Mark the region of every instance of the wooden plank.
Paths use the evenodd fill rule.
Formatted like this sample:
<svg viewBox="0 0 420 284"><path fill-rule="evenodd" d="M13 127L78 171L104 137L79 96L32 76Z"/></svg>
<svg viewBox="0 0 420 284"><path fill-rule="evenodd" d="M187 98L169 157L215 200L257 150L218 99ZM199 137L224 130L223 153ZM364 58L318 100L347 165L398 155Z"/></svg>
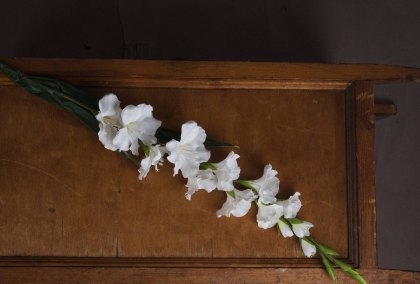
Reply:
<svg viewBox="0 0 420 284"><path fill-rule="evenodd" d="M5 213L0 216L3 232L0 236L1 252L3 256L27 256L28 264L36 264L29 256L59 257L112 257L111 262L125 261L121 257L138 257L130 265L190 266L320 266L318 259L305 259L296 240L279 238L275 230L262 231L255 225L255 210L244 218L217 219L214 214L226 198L219 191L209 195L203 192L197 193L189 203L183 196L185 188L183 179L173 177L167 164L158 175L152 172L144 182L138 182L136 170L114 153L104 150L93 133L89 132L72 116L13 87L0 87L0 93L3 102L0 113L2 122L0 156L3 208ZM264 165L269 162L279 170L282 182L280 196L285 198L294 191L301 191L304 206L300 216L316 224L313 233L318 239L336 248L344 258L348 253L345 160L345 96L343 91L273 90L215 90L119 89L112 88L105 91L115 91L126 104L144 102L155 106L155 114L169 128L177 129L182 122L194 118L205 128L210 137L240 145L240 163L244 177L258 178ZM231 148L214 152L214 162L222 158ZM81 259L89 265L99 265L100 259ZM104 89L89 89L95 96L102 96ZM53 265L47 258L44 265ZM14 259L3 259L3 264ZM20 126L15 128L16 120Z"/></svg>
<svg viewBox="0 0 420 284"><path fill-rule="evenodd" d="M169 61L120 60L82 59L64 59L2 58L0 60L29 73L54 76L64 79L81 86L118 86L140 86L177 88L182 87L206 88L216 86L228 88L232 85L236 88L278 88L285 85L284 82L275 82L279 80L292 81L291 85L306 82L329 81L332 88L340 88L335 81L347 82L359 80L367 80L379 82L402 82L420 79L420 69L380 65L330 64L275 63L235 62L203 62ZM0 74L0 85L9 85L10 81ZM312 83L315 89L318 83Z"/></svg>
<svg viewBox="0 0 420 284"><path fill-rule="evenodd" d="M170 283L174 284L195 283L235 283L266 284L274 283L291 284L300 283L323 284L331 282L323 269L284 269L253 269L249 268L245 269L222 268L216 269L207 269L153 268L59 268L55 267L51 268L30 267L22 268L8 268L0 267L0 280L2 284L29 283L38 283L43 284L58 283L66 284L79 283L105 284L110 283ZM388 270L364 269L359 269L369 284L398 283L415 284L420 282L420 272L408 272ZM356 282L341 272L341 271L337 271L337 283L346 284L346 283L353 284Z"/></svg>
<svg viewBox="0 0 420 284"><path fill-rule="evenodd" d="M374 106L374 112L376 116L382 116L395 115L397 112L396 105L391 103L375 103Z"/></svg>
<svg viewBox="0 0 420 284"><path fill-rule="evenodd" d="M1 265L12 266L26 265L39 266L123 266L150 267L127 270L121 268L92 270L52 268L43 272L68 275L72 283L84 275L93 282L114 271L131 271L124 277L139 277L147 282L157 279L169 280L160 274L171 275L175 281L225 281L257 283L261 280L289 282L325 283L327 279L322 269L201 269L188 267L320 267L320 260L303 258L298 245L292 239L280 240L274 231L260 231L255 224L255 211L242 220L214 218L214 213L223 202L223 195L198 193L189 204L183 198L184 187L181 179L161 180L161 176L170 176L170 169L166 166L159 175L151 175L145 183L136 182L136 170L118 156L104 150L92 134L70 115L9 86L10 82L0 75L1 117L4 126L0 131L0 181L13 185L0 191L0 204L5 213L0 218L0 228L7 230L0 234ZM92 88L88 91L99 97L110 91L119 93L125 104L150 103L155 106L156 116L164 121L167 127L176 129L183 121L197 119L211 137L240 145L241 167L248 178L256 178L261 174L254 171L270 161L280 172L282 194L286 196L294 191L302 191L304 206L301 216L316 224L313 235L323 242L337 248L346 259L360 264L368 280L387 282L397 276L408 281L417 279L415 274L376 271L373 112L373 81L356 82L352 88L346 88L357 78L378 81L407 81L419 78L418 69L370 65L336 65L229 62L224 63L105 60L69 60L5 59L28 73L49 74ZM1 268L0 279L20 279L14 273L27 272L42 283L42 275L29 268ZM356 184L348 183L349 171L354 165L347 160L354 159L345 148L353 148L355 142L355 170ZM346 201L346 191L354 187L355 193ZM171 267L178 266L184 269L158 269L151 266ZM354 207L359 214L354 221L351 211ZM85 170L84 164L94 165L95 170ZM125 274L108 278L117 282ZM348 110L348 102L354 105L354 112ZM219 152L214 158L222 158L225 153ZM23 119L16 128L16 117ZM214 236L211 232L223 232L221 236ZM174 202L167 204L161 202L168 199ZM150 208L160 208L158 214ZM261 152L261 145L269 145ZM239 239L234 236L243 231ZM277 152L275 159L270 151ZM237 272L239 278L231 278ZM46 151L48 156L37 152ZM42 135L56 139L45 139Z"/></svg>
<svg viewBox="0 0 420 284"><path fill-rule="evenodd" d="M376 201L375 194L375 170L374 147L374 110L373 87L373 82L356 82L355 86L356 98L356 136L357 138L356 145L357 170L359 221L360 227L355 229L359 229L359 239L360 263L360 267L365 268L375 268L377 259L376 254L376 216L375 205Z"/></svg>

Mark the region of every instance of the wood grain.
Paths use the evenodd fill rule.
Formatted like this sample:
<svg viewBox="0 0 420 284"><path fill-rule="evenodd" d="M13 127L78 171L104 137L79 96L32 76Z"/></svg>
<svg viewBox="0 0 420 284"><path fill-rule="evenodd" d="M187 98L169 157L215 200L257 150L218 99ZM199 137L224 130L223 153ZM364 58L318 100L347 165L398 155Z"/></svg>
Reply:
<svg viewBox="0 0 420 284"><path fill-rule="evenodd" d="M327 87L337 89L343 89L343 84L359 80L372 81L386 83L411 81L420 79L420 69L380 65L334 64L271 63L241 62L199 62L177 61L114 60L88 59L53 59L17 58L0 58L0 60L25 72L42 75L49 75L64 79L79 86L139 87L196 88L237 88L254 89L269 88L273 89L284 88L290 88L294 86L314 89ZM0 74L0 85L10 85L11 83L8 79Z"/></svg>
<svg viewBox="0 0 420 284"><path fill-rule="evenodd" d="M114 153L103 149L94 133L90 133L72 116L11 86L11 82L0 73L0 118L2 125L0 134L0 267L0 283L62 283L87 282L119 283L127 281L173 283L326 283L328 279L323 269L311 268L321 266L319 259L304 258L295 240L279 238L274 230L259 230L255 223L255 209L244 218L216 219L214 213L224 201L224 194L198 192L189 203L183 198L185 188L181 177L172 178L169 165L164 166L159 175L151 172L145 181L138 183L136 170ZM231 150L239 152L243 176L250 179L259 177L264 165L269 162L280 172L281 186L280 199L297 191L301 192L304 206L300 216L316 224L311 234L320 241L338 249L346 261L360 266L362 273L370 283L419 283L419 273L376 270L374 166L373 87L375 83L405 82L420 79L420 69L380 65L308 64L234 62L203 62L55 59L7 59L2 60L30 74L52 75L83 87L98 98L108 92L116 92L125 104L149 103L155 107L155 115L169 128L177 129L181 123L193 119L205 128L210 137L240 145L239 149L225 149L215 151L211 161L219 161ZM339 273L339 284L352 282Z"/></svg>
<svg viewBox="0 0 420 284"><path fill-rule="evenodd" d="M383 116L394 115L397 113L397 109L395 104L389 103L375 103L374 106L374 114L377 116Z"/></svg>
<svg viewBox="0 0 420 284"><path fill-rule="evenodd" d="M184 198L185 187L181 178L173 178L168 164L157 174L152 172L144 182L138 182L134 168L119 156L102 148L94 133L89 132L72 116L13 87L1 87L0 95L5 103L1 107L1 118L4 123L0 151L3 208L6 213L1 216L0 252L4 256L28 256L25 261L32 262L30 257L51 256L83 257L88 266L91 261L98 263L97 257L110 257L113 262L126 261L132 265L213 266L320 266L318 259L305 259L296 240L280 238L274 229L265 231L258 228L255 222L255 209L243 218L216 218L215 213L221 206L225 197L220 191L209 194L198 192L189 203ZM155 106L155 116L161 119L166 127L177 129L183 122L193 118L205 128L210 137L240 145L240 149L226 149L214 151L212 161L220 161L229 151L234 150L242 156L239 162L244 177L259 178L265 164L270 163L280 171L281 187L280 197L286 198L295 191L302 192L304 205L300 216L316 224L313 234L319 239L335 247L345 259L349 251L346 194L345 95L343 91L272 90L218 90L114 89L125 104L143 102ZM89 89L93 95L102 96L106 89ZM20 259L9 258L3 261L16 264ZM45 265L53 265L54 261L44 259ZM13 126L17 119L20 124L19 129ZM124 257L140 259L119 260ZM332 215L336 217L325 222Z"/></svg>
<svg viewBox="0 0 420 284"><path fill-rule="evenodd" d="M0 268L0 279L2 284L29 283L35 284L40 283L44 284L57 283L67 284L78 283L106 284L109 283L169 283L173 284L196 283L234 283L267 284L276 283L287 284L304 283L319 284L332 283L323 269L305 269L301 268L287 269L283 268L279 269L255 269L249 268L245 269L235 268L206 269L194 268L190 269L172 268L51 268L30 267L20 268ZM365 269L358 270L363 274L368 283L373 284L397 283L412 284L420 283L420 273L416 272L408 272L387 270ZM341 271L337 271L337 283L341 284L354 283L356 282L345 275Z"/></svg>
<svg viewBox="0 0 420 284"><path fill-rule="evenodd" d="M359 228L359 240L360 260L360 267L365 268L375 268L377 259L376 254L376 216L375 179L374 140L374 111L373 88L372 82L358 82L355 84L356 96L356 133L357 137L356 148L356 152L358 176L358 206L360 227Z"/></svg>

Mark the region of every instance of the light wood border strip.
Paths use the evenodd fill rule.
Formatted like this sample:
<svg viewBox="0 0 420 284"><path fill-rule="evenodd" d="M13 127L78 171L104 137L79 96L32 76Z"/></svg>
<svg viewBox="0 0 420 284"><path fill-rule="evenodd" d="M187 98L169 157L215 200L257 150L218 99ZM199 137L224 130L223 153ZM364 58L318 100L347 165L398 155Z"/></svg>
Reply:
<svg viewBox="0 0 420 284"><path fill-rule="evenodd" d="M374 128L374 112L373 83L366 81L364 82L355 82L356 98L356 152L358 195L358 201L357 203L359 215L359 228L353 228L359 230L359 235L360 268L375 268L377 260L376 251L376 226L375 169L375 155L374 149L375 141L374 137L375 133Z"/></svg>
<svg viewBox="0 0 420 284"><path fill-rule="evenodd" d="M164 87L176 87L176 80L187 80L192 83L192 87L203 87L214 84L225 86L234 84L250 88L255 84L254 88L264 88L268 86L276 85L276 80L291 81L298 85L300 81L309 81L313 82L328 81L334 86L333 81L347 82L365 80L386 83L420 80L420 69L414 68L381 65L353 64L314 64L292 63L236 62L168 61L101 59L46 59L24 58L0 58L0 61L4 62L27 73L42 75L52 75L82 85L100 84L102 86L120 84L127 87L134 86L155 86L160 84ZM3 75L0 75L0 85L9 85L10 81Z"/></svg>
<svg viewBox="0 0 420 284"><path fill-rule="evenodd" d="M279 283L285 284L306 283L332 283L323 269L310 268L302 269L240 269L226 268L222 269L202 268L191 269L171 268L91 268L23 267L15 268L0 268L0 279L2 284L29 283L40 283L44 284L55 283L69 284L76 283L90 283L94 284L119 283L171 283L175 284L194 283L253 283L251 284L266 283L270 284ZM398 283L404 283L411 284L420 283L420 273L416 272L408 272L388 270L366 269L359 270L369 284ZM342 273L341 271L337 271L337 283L346 283L353 284L355 281Z"/></svg>

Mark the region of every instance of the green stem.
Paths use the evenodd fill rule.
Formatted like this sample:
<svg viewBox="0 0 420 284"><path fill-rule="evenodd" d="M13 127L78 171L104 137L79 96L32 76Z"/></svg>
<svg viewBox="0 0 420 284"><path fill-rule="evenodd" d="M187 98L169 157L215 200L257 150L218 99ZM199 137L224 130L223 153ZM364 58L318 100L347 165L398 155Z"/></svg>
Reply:
<svg viewBox="0 0 420 284"><path fill-rule="evenodd" d="M211 169L213 171L217 170L217 168L213 163L207 162L202 162L199 166L199 168L203 170L207 169Z"/></svg>
<svg viewBox="0 0 420 284"><path fill-rule="evenodd" d="M90 112L95 118L96 120L96 115L100 112L98 111L93 109L77 101L66 95L62 93L60 95L66 99L77 105L86 110Z"/></svg>
<svg viewBox="0 0 420 284"><path fill-rule="evenodd" d="M123 151L119 151L117 152L125 158L129 160L138 168L140 165L140 164L132 155L127 152Z"/></svg>
<svg viewBox="0 0 420 284"><path fill-rule="evenodd" d="M254 194L258 195L258 192L248 181L244 180L238 179L233 182L247 189L251 189L254 193ZM258 208L258 205L255 200L255 202L257 205Z"/></svg>

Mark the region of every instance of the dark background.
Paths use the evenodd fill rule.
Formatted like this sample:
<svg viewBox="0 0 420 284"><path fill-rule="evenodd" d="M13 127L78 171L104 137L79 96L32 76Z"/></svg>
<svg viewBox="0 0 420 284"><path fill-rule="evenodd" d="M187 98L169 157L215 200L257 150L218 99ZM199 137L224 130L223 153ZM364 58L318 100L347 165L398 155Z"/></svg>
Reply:
<svg viewBox="0 0 420 284"><path fill-rule="evenodd" d="M159 59L222 60L345 63L369 63L390 64L420 67L420 0L359 0L338 1L317 0L311 1L273 0L191 1L133 0L110 1L88 0L59 1L49 0L42 1L0 0L0 56ZM396 103L398 110L398 115L376 120L376 159L378 267L420 271L420 146L420 83L414 84L378 86L375 90L375 100Z"/></svg>

